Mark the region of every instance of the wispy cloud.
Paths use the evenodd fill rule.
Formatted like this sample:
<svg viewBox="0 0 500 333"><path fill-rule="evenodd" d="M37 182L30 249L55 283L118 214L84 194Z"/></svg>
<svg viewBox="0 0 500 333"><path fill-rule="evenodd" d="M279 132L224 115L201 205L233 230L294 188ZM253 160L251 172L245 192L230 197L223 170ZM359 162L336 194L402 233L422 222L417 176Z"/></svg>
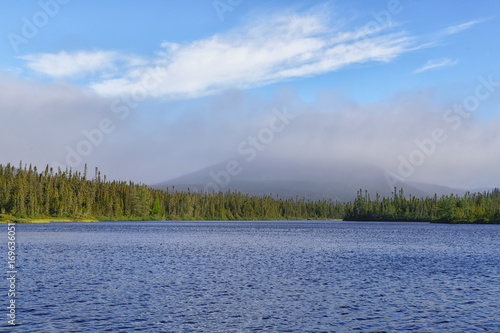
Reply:
<svg viewBox="0 0 500 333"><path fill-rule="evenodd" d="M33 54L20 57L22 59L27 61L27 67L35 71L52 77L59 78L72 77L91 72L99 71L113 66L113 64L117 57L116 52L105 51L68 53L63 51L55 54Z"/></svg>
<svg viewBox="0 0 500 333"><path fill-rule="evenodd" d="M407 51L414 42L413 38L401 33L384 32L382 28L367 35L361 28L350 31L340 31L331 28L327 19L321 13L302 15L295 14L275 17L247 27L184 44L164 42L161 50L147 64L139 63L135 66L122 67L118 75L95 78L89 85L98 93L106 96L134 92L148 76L153 75L161 83L151 95L171 99L186 98L202 96L230 88L246 89L295 78L317 75L337 70L352 64L372 61L387 62ZM97 51L89 52L28 55L24 57L30 69L58 78L96 72L119 66L118 60L126 56L114 52Z"/></svg>
<svg viewBox="0 0 500 333"><path fill-rule="evenodd" d="M466 22L461 24L450 26L444 29L437 34L442 37L455 34L463 31L468 29L477 24L480 23L484 22L486 20L471 20L473 21Z"/></svg>
<svg viewBox="0 0 500 333"><path fill-rule="evenodd" d="M96 82L92 86L96 91L104 95L110 95L134 91L146 77L153 74L161 83L153 95L174 98L199 97L229 88L247 89L294 78L317 75L337 70L351 64L372 61L389 61L404 52L412 42L411 38L402 34L390 34L358 37L354 33L350 39L344 35L339 39L340 34L330 30L320 16L306 16L280 17L271 22L267 22L245 31L234 32L224 35L216 35L210 38L182 45L168 43L152 65L142 70L142 74L136 71L127 73L121 78Z"/></svg>
<svg viewBox="0 0 500 333"><path fill-rule="evenodd" d="M72 78L84 75L95 74L106 75L103 71L117 70L117 65L130 66L144 65L143 61L137 57L125 55L112 51L83 51L71 53L62 51L55 54L41 53L43 54L32 54L20 57L22 59L27 61L27 67L36 72L55 78Z"/></svg>
<svg viewBox="0 0 500 333"><path fill-rule="evenodd" d="M449 67L454 66L459 63L459 59L442 58L444 59L434 59L427 61L427 63L421 67L414 71L414 73L421 73L428 70L435 69L443 67Z"/></svg>
<svg viewBox="0 0 500 333"><path fill-rule="evenodd" d="M217 34L208 38L181 44L162 42L160 51L147 60L134 56L112 51L103 51L29 55L22 57L27 63L28 68L55 78L72 78L87 75L87 84L100 95L109 96L132 93L143 90L142 86L153 77L159 84L147 92L152 96L170 99L186 99L209 95L228 89L247 89L297 78L319 75L341 69L353 64L369 62L388 62L403 54L430 45L418 43L418 36L411 36L404 32L393 32L391 26L381 26L368 32L362 27L355 29L332 28L332 24L323 13L311 12L307 14L291 14L274 16L222 34ZM475 20L448 27L437 34L440 38L463 31L482 21ZM419 73L435 68L456 65L459 60L439 59L430 61L414 73Z"/></svg>

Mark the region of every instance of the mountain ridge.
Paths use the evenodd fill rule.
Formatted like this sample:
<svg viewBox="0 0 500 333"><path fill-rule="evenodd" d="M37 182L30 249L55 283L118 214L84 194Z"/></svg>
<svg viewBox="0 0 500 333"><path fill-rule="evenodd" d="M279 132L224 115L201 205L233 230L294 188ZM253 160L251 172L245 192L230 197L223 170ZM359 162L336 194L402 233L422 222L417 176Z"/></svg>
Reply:
<svg viewBox="0 0 500 333"><path fill-rule="evenodd" d="M304 198L314 200L328 199L342 201L350 201L354 199L358 190L362 189L367 191L374 198L377 193L381 196L391 196L394 188L389 185L383 169L376 166L365 166L341 163L333 166L323 165L306 166L305 164L295 165L284 162L280 163L268 164L254 162L237 168L237 164L229 162L219 163L151 186L155 188L181 191L204 192L235 191L251 195L271 195L283 198ZM394 187L402 188L405 194L420 197L432 196L436 194L439 196L453 194L462 195L467 191L460 189L456 189L440 185L405 181L407 182L396 181Z"/></svg>

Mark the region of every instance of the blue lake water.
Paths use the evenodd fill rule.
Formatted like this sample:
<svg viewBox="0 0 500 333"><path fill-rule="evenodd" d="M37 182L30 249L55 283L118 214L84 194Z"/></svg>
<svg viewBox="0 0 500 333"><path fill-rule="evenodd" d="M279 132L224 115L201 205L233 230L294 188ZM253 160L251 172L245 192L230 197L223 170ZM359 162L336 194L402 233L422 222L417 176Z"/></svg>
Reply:
<svg viewBox="0 0 500 333"><path fill-rule="evenodd" d="M460 332L500 332L500 225L449 225L421 223L275 222L118 222L31 224L17 225L18 247L17 330L24 332L271 332L376 332L385 331ZM6 329L6 315L2 315L0 330ZM1 283L0 292L6 298L6 283ZM2 310L6 313L6 299Z"/></svg>

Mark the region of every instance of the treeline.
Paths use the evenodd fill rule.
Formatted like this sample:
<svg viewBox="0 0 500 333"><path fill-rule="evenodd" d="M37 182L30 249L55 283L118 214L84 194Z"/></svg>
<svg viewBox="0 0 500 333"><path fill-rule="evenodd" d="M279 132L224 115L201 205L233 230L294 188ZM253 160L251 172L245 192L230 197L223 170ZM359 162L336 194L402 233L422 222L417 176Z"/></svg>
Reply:
<svg viewBox="0 0 500 333"><path fill-rule="evenodd" d="M357 196L354 201L346 206L344 220L351 221L423 221L453 223L500 223L500 190L497 188L492 191L472 194L468 191L463 197L452 195L438 197L436 194L434 197L418 198L411 195L405 197L403 189L398 190L395 187L392 196L388 198L377 195L373 202L368 193L361 190L357 192Z"/></svg>
<svg viewBox="0 0 500 333"><path fill-rule="evenodd" d="M412 195L406 196L403 191L395 188L391 197L381 197L377 194L374 201L366 191L358 191L356 199L350 202L341 202L329 200L308 201L304 198L286 199L271 195L263 196L250 196L235 192L216 193L182 192L149 188L145 185L122 181L109 181L101 175L96 167L93 179L88 179L87 166L83 173L66 170L54 170L48 166L41 173L34 167L20 164L18 169L9 164L0 166L0 213L20 218L67 217L77 219L95 218L102 220L127 220L146 219L169 220L187 220L196 219L203 220L322 219L342 219L350 221L423 221L457 223L500 223L500 190L475 194L467 193L462 197L450 196L418 198Z"/></svg>
<svg viewBox="0 0 500 333"><path fill-rule="evenodd" d="M39 172L36 167L21 165L17 168L9 164L5 166L0 165L0 213L22 218L63 217L71 217L76 219L94 217L100 219L160 219L164 220L189 219L215 220L262 219L341 219L344 215L344 204L330 200L314 201L303 199L286 199L270 196L254 196L244 195L238 192L214 193L198 193L170 191L149 188L145 185L121 181L109 181L96 169L93 179L88 179L86 166L84 173L58 170L56 171L47 166L43 172Z"/></svg>

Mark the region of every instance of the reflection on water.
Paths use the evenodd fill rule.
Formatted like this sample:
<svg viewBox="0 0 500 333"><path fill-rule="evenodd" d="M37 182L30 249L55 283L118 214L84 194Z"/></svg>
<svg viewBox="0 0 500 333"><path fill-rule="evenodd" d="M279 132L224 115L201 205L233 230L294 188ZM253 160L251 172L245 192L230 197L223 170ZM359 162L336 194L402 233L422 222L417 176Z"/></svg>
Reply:
<svg viewBox="0 0 500 333"><path fill-rule="evenodd" d="M500 331L500 266L497 261L500 244L500 226L476 225L446 225L419 223L267 222L107 222L103 223L63 223L32 225L18 225L18 320L23 332L86 332L177 331L236 332L270 331L291 332L320 331Z"/></svg>

